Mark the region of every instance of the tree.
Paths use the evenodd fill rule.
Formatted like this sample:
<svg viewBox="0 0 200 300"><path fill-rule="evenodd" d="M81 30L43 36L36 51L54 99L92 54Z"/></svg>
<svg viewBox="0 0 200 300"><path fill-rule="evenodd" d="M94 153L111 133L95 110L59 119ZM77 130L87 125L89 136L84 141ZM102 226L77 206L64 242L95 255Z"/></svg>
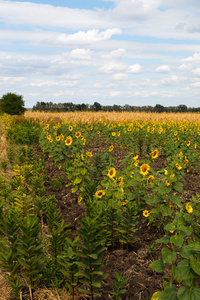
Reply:
<svg viewBox="0 0 200 300"><path fill-rule="evenodd" d="M8 94L4 94L0 100L0 107L2 112L5 113L12 115L20 115L24 113L26 109L25 110L24 105L23 96L12 93L6 93Z"/></svg>

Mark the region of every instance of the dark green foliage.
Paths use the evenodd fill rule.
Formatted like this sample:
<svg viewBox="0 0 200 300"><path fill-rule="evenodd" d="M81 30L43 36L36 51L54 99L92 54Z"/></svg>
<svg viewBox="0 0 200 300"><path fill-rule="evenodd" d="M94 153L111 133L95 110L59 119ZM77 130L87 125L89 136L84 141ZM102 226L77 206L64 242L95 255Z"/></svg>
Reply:
<svg viewBox="0 0 200 300"><path fill-rule="evenodd" d="M32 216L28 214L25 219L21 223L20 227L21 231L20 242L17 249L20 254L18 260L23 267L22 272L23 276L26 280L29 286L30 292L31 297L33 297L33 289L39 282L42 276L44 265L44 253L42 240L40 237L40 229L37 216Z"/></svg>
<svg viewBox="0 0 200 300"><path fill-rule="evenodd" d="M7 137L11 142L16 144L31 145L36 144L39 140L39 132L38 128L41 126L38 124L37 124L26 122L25 123L21 122L22 123L15 123L14 126L10 127L7 131Z"/></svg>
<svg viewBox="0 0 200 300"><path fill-rule="evenodd" d="M104 254L104 250L107 249L102 245L105 243L104 232L104 223L99 220L98 217L91 217L86 214L80 222L81 226L81 230L79 231L79 235L83 242L78 244L81 249L78 253L79 257L83 259L77 263L81 269L76 275L81 277L80 282L84 285L81 288L81 290L90 296L92 300L95 299L95 296L100 296L99 290L102 281L105 277L101 270L102 268L102 259Z"/></svg>
<svg viewBox="0 0 200 300"><path fill-rule="evenodd" d="M5 113L12 115L20 115L24 113L26 109L24 107L24 103L23 96L12 93L6 93L8 94L4 94L0 100L0 107L2 112Z"/></svg>
<svg viewBox="0 0 200 300"><path fill-rule="evenodd" d="M122 222L122 217L121 204L118 200L110 199L109 200L105 208L104 209L104 219L103 217L105 229L106 245L109 246L113 247L120 239L121 233L123 233Z"/></svg>
<svg viewBox="0 0 200 300"><path fill-rule="evenodd" d="M78 245L78 241L79 237L76 237L73 241L68 238L66 238L66 243L65 248L62 254L58 256L58 262L61 266L60 270L66 278L65 279L65 284L66 288L70 290L72 293L73 300L74 299L75 293L75 289L78 287L79 283L79 276L77 275L79 271L78 260L79 262L78 251L77 253Z"/></svg>
<svg viewBox="0 0 200 300"><path fill-rule="evenodd" d="M115 290L116 291L111 293L114 295L114 296L116 300L121 300L121 295L123 295L126 291L126 289L122 289L125 284L126 284L127 280L128 279L122 280L122 273L118 274L117 272L115 275L115 278L117 280L113 283Z"/></svg>
<svg viewBox="0 0 200 300"><path fill-rule="evenodd" d="M136 226L138 222L136 221L138 217L136 214L137 214L136 206L135 205L133 201L129 201L123 208L123 213L122 228L123 226L122 236L120 239L121 242L128 245L135 242L135 233L137 229Z"/></svg>
<svg viewBox="0 0 200 300"><path fill-rule="evenodd" d="M5 212L1 211L1 216L0 220L1 232L4 234L5 238L1 238L0 241L0 267L9 273L8 278L9 281L13 289L15 296L19 299L20 292L21 288L21 284L19 280L20 268L20 264L18 258L18 254L19 256L17 249L19 242L18 236L19 226L19 222L17 216L15 212L11 210L12 211L7 211Z"/></svg>

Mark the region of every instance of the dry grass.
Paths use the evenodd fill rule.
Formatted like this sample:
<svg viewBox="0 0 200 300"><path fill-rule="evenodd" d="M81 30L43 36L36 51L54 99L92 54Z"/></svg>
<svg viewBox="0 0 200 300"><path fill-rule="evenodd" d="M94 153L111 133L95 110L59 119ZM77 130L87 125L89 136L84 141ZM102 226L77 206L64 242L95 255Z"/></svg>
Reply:
<svg viewBox="0 0 200 300"><path fill-rule="evenodd" d="M170 121L181 122L200 122L200 113L162 113L140 112L82 112L63 112L59 113L43 112L39 112L25 111L25 118L31 121L34 121L47 123L52 121L56 123L59 122L71 122L69 123L77 122L90 123L98 121L125 121L123 122L139 120L149 121L166 122Z"/></svg>

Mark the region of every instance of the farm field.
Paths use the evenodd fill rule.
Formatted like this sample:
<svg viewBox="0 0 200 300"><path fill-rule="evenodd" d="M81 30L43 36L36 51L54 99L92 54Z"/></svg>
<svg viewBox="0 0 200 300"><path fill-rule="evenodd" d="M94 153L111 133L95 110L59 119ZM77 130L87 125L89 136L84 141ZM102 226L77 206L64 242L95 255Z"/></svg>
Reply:
<svg viewBox="0 0 200 300"><path fill-rule="evenodd" d="M193 299L200 299L200 255L200 229L199 225L200 191L200 115L193 113L110 113L101 112L48 113L27 111L23 117L0 116L1 125L0 162L0 231L1 239L0 266L0 288L4 299L108 299L147 300L176 299L180 300Z"/></svg>

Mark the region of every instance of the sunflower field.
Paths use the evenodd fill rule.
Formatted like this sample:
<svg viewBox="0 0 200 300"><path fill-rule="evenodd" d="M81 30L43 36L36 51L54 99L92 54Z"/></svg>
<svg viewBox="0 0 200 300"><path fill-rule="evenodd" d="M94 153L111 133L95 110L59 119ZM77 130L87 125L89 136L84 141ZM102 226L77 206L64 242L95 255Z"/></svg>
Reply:
<svg viewBox="0 0 200 300"><path fill-rule="evenodd" d="M17 119L6 115L0 116L1 148L0 161L0 289L4 300L13 299L94 299L165 300L169 299L178 300L200 299L200 163L200 115L188 113L111 113L38 113L27 112L24 117Z"/></svg>

